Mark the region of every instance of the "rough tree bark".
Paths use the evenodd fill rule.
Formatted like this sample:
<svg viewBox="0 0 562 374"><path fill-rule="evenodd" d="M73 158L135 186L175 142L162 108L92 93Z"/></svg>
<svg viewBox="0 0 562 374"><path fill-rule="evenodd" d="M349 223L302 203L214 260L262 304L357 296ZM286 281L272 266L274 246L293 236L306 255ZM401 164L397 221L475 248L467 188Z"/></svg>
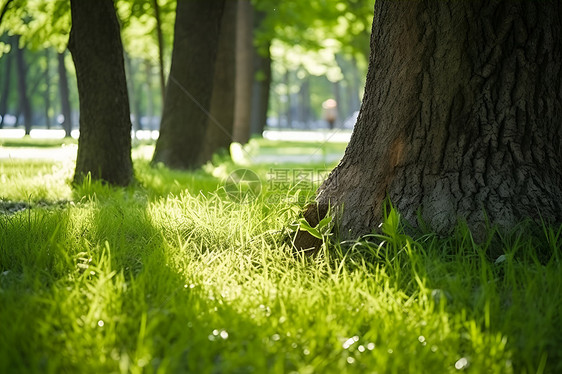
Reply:
<svg viewBox="0 0 562 374"><path fill-rule="evenodd" d="M72 125L70 102L70 96L69 91L68 80L65 63L65 51L62 52L57 55L58 61L59 90L60 94L61 106L61 111L64 119L61 125L65 131L65 137L71 137Z"/></svg>
<svg viewBox="0 0 562 374"><path fill-rule="evenodd" d="M214 153L221 149L227 149L232 141L234 117L235 89L235 67L236 63L235 59L236 49L236 25L237 1L226 1L222 18L221 30L216 60L213 85L213 89L210 107L210 115L208 121L208 126L202 149L199 156L198 164L203 164L211 160Z"/></svg>
<svg viewBox="0 0 562 374"><path fill-rule="evenodd" d="M178 1L177 6L171 69L167 85L159 138L157 142L153 162L162 162L169 167L179 169L192 169L200 166L200 155L206 133L212 92L216 57L220 34L221 18L224 6L224 1Z"/></svg>
<svg viewBox="0 0 562 374"><path fill-rule="evenodd" d="M80 103L80 133L74 182L79 183L90 172L93 179L99 179L114 185L127 185L133 180L131 153L131 124L123 57L123 50L118 22L112 0L71 0L71 8L72 26L70 34L69 46L76 68L77 81Z"/></svg>
<svg viewBox="0 0 562 374"><path fill-rule="evenodd" d="M19 48L19 41L20 37L17 35L15 43L15 51L17 74L18 79L17 80L18 85L19 101L20 111L24 118L24 122L25 134L29 135L31 130L32 118L31 119L32 114L30 101L28 96L27 77L27 65L25 59L24 52L23 48Z"/></svg>
<svg viewBox="0 0 562 374"><path fill-rule="evenodd" d="M253 52L253 7L250 0L238 0L236 40L236 66L235 99L233 140L243 144L247 143L250 138L251 105L252 99L253 71L253 64L252 60Z"/></svg>
<svg viewBox="0 0 562 374"><path fill-rule="evenodd" d="M339 210L341 234L345 237L353 237L370 232L381 223L384 200L387 196L406 220L416 225L418 209L422 220L438 233L449 233L459 219L466 220L477 237L483 236L487 216L491 223L507 230L525 218L562 222L562 3L555 1L423 1L411 2L376 0L371 42L371 54L365 94L357 124L343 159L318 191L318 207L310 206L305 215L313 223L326 211L329 204ZM300 248L310 246L303 240Z"/></svg>

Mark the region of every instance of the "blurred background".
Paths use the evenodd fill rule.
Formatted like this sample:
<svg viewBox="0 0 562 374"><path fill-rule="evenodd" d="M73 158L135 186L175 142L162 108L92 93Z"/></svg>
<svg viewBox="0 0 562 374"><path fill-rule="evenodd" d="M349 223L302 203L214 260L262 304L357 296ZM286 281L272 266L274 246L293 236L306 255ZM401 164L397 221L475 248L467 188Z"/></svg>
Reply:
<svg viewBox="0 0 562 374"><path fill-rule="evenodd" d="M281 137L278 132L288 130L353 129L363 93L369 50L369 43L374 1L370 0L254 0L245 13L237 12L237 28L251 25L253 53L251 57L253 76L251 97L237 99L252 102L251 128L252 136ZM29 133L34 137L78 137L79 105L74 65L67 46L71 23L69 1L19 0L1 0L0 6L0 137L21 137ZM166 83L170 67L173 42L176 0L117 0L115 6L120 20L134 137L141 139L157 138Z"/></svg>

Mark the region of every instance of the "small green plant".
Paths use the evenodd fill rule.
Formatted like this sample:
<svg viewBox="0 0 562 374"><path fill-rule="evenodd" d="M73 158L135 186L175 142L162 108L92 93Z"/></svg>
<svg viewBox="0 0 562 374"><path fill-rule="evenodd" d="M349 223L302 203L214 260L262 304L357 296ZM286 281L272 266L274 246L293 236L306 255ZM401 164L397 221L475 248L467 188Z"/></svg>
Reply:
<svg viewBox="0 0 562 374"><path fill-rule="evenodd" d="M333 226L333 217L330 210L329 208L326 214L319 222L316 226L312 227L304 217L299 218L298 223L294 226L297 230L299 229L307 232L314 237L318 239L326 240L331 234Z"/></svg>

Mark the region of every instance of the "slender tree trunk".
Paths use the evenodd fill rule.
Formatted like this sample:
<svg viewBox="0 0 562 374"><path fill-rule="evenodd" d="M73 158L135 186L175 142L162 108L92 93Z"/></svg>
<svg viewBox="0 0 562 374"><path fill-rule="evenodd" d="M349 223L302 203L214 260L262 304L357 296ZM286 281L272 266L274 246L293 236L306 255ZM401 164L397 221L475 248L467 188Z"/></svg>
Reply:
<svg viewBox="0 0 562 374"><path fill-rule="evenodd" d="M286 88L286 117L287 125L288 129L293 127L292 106L291 90L290 89L291 85L290 78L290 74L289 70L286 70L284 76L284 81Z"/></svg>
<svg viewBox="0 0 562 374"><path fill-rule="evenodd" d="M361 103L360 92L362 88L362 81L360 77L359 78L359 73L357 65L357 61L354 56L351 61L351 71L352 79L350 80L350 84L352 91L351 91L352 105L351 107L353 112L359 110Z"/></svg>
<svg viewBox="0 0 562 374"><path fill-rule="evenodd" d="M132 62L131 78L132 84L131 88L134 94L133 102L133 106L135 113L135 126L136 126L135 130L142 130L142 125L141 121L142 113L141 105L142 93L142 88L137 83L133 82L135 80L136 72L139 67L139 63L137 59L137 66L134 65L134 62Z"/></svg>
<svg viewBox="0 0 562 374"><path fill-rule="evenodd" d="M221 18L225 2L216 0L211 2L203 1L178 1L176 13L174 44L172 55L172 64L165 99L159 138L157 142L153 162L162 162L169 167L179 169L190 169L200 167L200 157L207 129L212 92L216 58L220 32Z"/></svg>
<svg viewBox="0 0 562 374"><path fill-rule="evenodd" d="M419 216L429 227L440 233L448 233L459 219L467 221L476 238L483 239L486 220L504 229L512 228L522 220L528 218L560 223L562 219L562 4L556 1L533 2L529 1L411 2L376 0L371 44L372 51L364 98L357 124L343 159L317 193L318 207L310 206L306 217L313 223L327 208L340 209L340 226L343 237L352 237L370 232L380 224L384 201L387 196L406 220L415 225Z"/></svg>
<svg viewBox="0 0 562 374"><path fill-rule="evenodd" d="M267 114L269 106L269 102L271 79L271 59L268 45L264 48L254 48L254 79L252 91L251 120L251 133L261 135L267 122Z"/></svg>
<svg viewBox="0 0 562 374"><path fill-rule="evenodd" d="M234 118L233 140L242 144L247 143L250 138L251 104L252 100L253 68L252 60L253 50L253 9L250 0L238 0L236 42L236 83L235 90L236 94Z"/></svg>
<svg viewBox="0 0 562 374"><path fill-rule="evenodd" d="M302 81L301 86L299 92L299 109L300 107L299 120L306 126L304 127L308 128L310 117L310 80L308 76L305 76Z"/></svg>
<svg viewBox="0 0 562 374"><path fill-rule="evenodd" d="M342 103L341 94L341 81L335 81L337 82L333 82L333 89L334 101L335 99L337 105L335 109L336 113L336 120L335 120L333 125L334 127L338 127L342 117L342 110L341 101Z"/></svg>
<svg viewBox="0 0 562 374"><path fill-rule="evenodd" d="M152 0L152 4L154 9L154 14L156 22L156 28L158 44L158 52L159 72L161 92L162 98L163 103L165 98L166 84L164 66L164 45L162 29L161 25L160 8L158 0Z"/></svg>
<svg viewBox="0 0 562 374"><path fill-rule="evenodd" d="M50 76L50 55L48 47L45 51L46 67L44 73L45 87L45 91L43 95L45 104L45 111L46 125L47 129L50 129L51 125L50 113L51 105L50 95L51 91Z"/></svg>
<svg viewBox="0 0 562 374"><path fill-rule="evenodd" d="M75 64L80 102L80 133L74 182L79 183L90 172L93 179L100 179L114 185L128 185L133 178L131 155L131 124L123 57L123 49L120 36L119 25L112 0L71 0L72 28L70 34L69 47Z"/></svg>
<svg viewBox="0 0 562 374"><path fill-rule="evenodd" d="M146 80L145 82L146 86L147 110L147 117L149 121L148 124L148 129L153 130L152 124L152 120L154 115L154 101L152 93L152 80L153 76L152 71L152 66L149 60L145 60Z"/></svg>
<svg viewBox="0 0 562 374"><path fill-rule="evenodd" d="M58 54L58 64L59 86L61 105L61 110L63 117L63 121L62 126L65 131L65 137L71 137L72 126L71 111L68 82L67 73L65 63L65 52L63 52Z"/></svg>
<svg viewBox="0 0 562 374"><path fill-rule="evenodd" d="M25 61L24 50L19 47L19 35L15 42L16 49L15 53L16 59L16 65L18 73L18 84L19 102L21 113L24 118L24 122L25 134L29 135L31 130L32 118L31 119L32 114L31 107L28 95L27 80L27 65Z"/></svg>
<svg viewBox="0 0 562 374"><path fill-rule="evenodd" d="M5 116L7 113L9 99L10 93L11 73L12 65L12 59L13 53L9 53L4 57L5 67L3 80L2 93L0 99L0 129L2 129L4 124Z"/></svg>
<svg viewBox="0 0 562 374"><path fill-rule="evenodd" d="M132 121L132 125L135 132L140 129L140 115L141 117L139 96L140 92L135 91L136 86L135 81L135 70L133 66L133 63L127 53L124 53L124 58L126 70L128 73L127 86L128 84L128 93L130 100L132 104L130 109L133 115L134 121Z"/></svg>
<svg viewBox="0 0 562 374"><path fill-rule="evenodd" d="M234 117L235 90L236 40L236 25L237 1L225 1L224 12L222 16L221 32L219 42L214 75L213 89L210 107L210 116L208 122L208 127L203 147L197 164L203 164L212 159L212 155L220 149L227 149L232 141Z"/></svg>

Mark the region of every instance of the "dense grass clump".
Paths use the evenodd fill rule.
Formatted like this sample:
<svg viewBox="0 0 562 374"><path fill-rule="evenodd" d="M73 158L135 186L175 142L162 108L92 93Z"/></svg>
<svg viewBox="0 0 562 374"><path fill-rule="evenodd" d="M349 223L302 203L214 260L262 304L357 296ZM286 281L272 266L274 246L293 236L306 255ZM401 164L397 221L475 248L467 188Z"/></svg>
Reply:
<svg viewBox="0 0 562 374"><path fill-rule="evenodd" d="M429 233L405 234L398 212L391 210L380 232L355 241L341 243L328 235L318 256L310 258L294 252L290 244L292 224L298 221L301 205L311 198L314 186L298 184L273 189L265 182L271 166L251 167L264 182L260 196L240 202L229 197L222 180L238 167L223 158L197 172L174 172L160 166L152 169L136 149L137 185L119 190L88 180L73 190L67 185L73 166L57 162L0 160L2 205L21 204L18 209L0 209L0 372L72 372L315 373L456 372L460 370L496 373L562 372L561 344L562 310L561 228L523 226L509 235L490 232L488 242L474 243L469 230L461 225L451 237L445 238ZM293 170L302 166L277 166ZM306 165L307 170L325 166ZM48 185L37 183L46 178Z"/></svg>

